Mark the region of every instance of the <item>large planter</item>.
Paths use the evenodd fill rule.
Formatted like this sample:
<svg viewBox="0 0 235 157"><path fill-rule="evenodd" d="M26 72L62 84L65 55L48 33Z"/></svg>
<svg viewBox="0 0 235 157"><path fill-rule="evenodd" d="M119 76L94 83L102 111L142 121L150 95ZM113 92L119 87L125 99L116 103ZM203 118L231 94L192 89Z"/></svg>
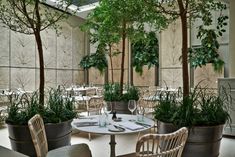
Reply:
<svg viewBox="0 0 235 157"><path fill-rule="evenodd" d="M128 108L128 102L120 101L114 101L112 102L108 102L106 103L111 103L112 105L112 111L114 111L114 109L117 113L124 114L131 114L131 113Z"/></svg>
<svg viewBox="0 0 235 157"><path fill-rule="evenodd" d="M221 142L223 129L223 125L217 125L215 126L195 126L191 128L190 129L188 138L183 152L182 157L218 157L219 155L220 144ZM169 133L174 131L178 128L169 123L159 122L158 123L158 133Z"/></svg>
<svg viewBox="0 0 235 157"><path fill-rule="evenodd" d="M8 127L9 137L12 149L19 152L32 157L36 157L36 154L33 143L31 139L30 133L27 125L14 125L8 124ZM51 150L60 147L68 145L70 145L72 128L71 125L71 120L65 122L53 124L54 123L49 124L45 124L45 128L47 137L48 145L48 149Z"/></svg>

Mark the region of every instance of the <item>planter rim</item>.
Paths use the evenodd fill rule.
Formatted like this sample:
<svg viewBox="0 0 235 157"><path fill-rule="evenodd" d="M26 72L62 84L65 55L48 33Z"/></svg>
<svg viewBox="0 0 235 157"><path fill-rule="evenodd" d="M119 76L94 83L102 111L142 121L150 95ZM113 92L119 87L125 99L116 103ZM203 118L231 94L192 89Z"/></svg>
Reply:
<svg viewBox="0 0 235 157"><path fill-rule="evenodd" d="M66 121L55 123L44 123L44 125L55 125L63 123L66 123L73 120L74 119L71 119ZM8 125L22 127L27 126L27 124L17 124L5 123Z"/></svg>
<svg viewBox="0 0 235 157"><path fill-rule="evenodd" d="M198 127L203 128L214 127L218 127L226 125L225 124L224 122L224 124L210 125L195 125L188 127L190 126L184 126L188 128L193 128ZM178 126L173 124L174 123L159 121L161 120L157 120L157 121L162 123L169 124L169 125L172 124L173 126L177 126L176 127Z"/></svg>

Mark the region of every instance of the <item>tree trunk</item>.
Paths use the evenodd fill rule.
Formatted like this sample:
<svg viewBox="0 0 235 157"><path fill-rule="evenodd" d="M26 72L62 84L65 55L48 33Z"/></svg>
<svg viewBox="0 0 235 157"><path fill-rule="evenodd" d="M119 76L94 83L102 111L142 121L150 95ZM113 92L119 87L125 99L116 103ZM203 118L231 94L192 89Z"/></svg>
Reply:
<svg viewBox="0 0 235 157"><path fill-rule="evenodd" d="M124 19L123 23L123 27L122 30L123 28L122 35L122 53L121 68L120 83L120 92L122 95L123 88L124 74L124 69L125 55L125 46L126 32L126 23Z"/></svg>
<svg viewBox="0 0 235 157"><path fill-rule="evenodd" d="M111 44L109 44L109 55L110 61L111 75L111 83L114 83L113 72L113 66L112 57L112 53Z"/></svg>
<svg viewBox="0 0 235 157"><path fill-rule="evenodd" d="M34 35L35 35L35 37L37 45L38 52L39 58L39 64L40 70L39 72L40 76L39 91L39 102L42 106L43 108L44 102L44 85L45 81L44 68L43 50L41 37L40 35L40 31L36 31Z"/></svg>
<svg viewBox="0 0 235 157"><path fill-rule="evenodd" d="M178 0L178 3L180 11L180 15L182 27L182 63L183 79L183 96L188 96L189 94L189 82L188 65L188 42L187 25L187 13L185 8L184 8L182 0Z"/></svg>

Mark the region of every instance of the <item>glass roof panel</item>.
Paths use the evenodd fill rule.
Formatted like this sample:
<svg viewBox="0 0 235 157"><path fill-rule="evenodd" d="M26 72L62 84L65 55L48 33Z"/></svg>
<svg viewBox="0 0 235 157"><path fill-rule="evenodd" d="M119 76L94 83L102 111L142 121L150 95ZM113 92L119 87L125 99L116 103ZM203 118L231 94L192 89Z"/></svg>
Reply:
<svg viewBox="0 0 235 157"><path fill-rule="evenodd" d="M79 7L80 6L88 5L96 2L99 2L99 0L73 0L73 4Z"/></svg>

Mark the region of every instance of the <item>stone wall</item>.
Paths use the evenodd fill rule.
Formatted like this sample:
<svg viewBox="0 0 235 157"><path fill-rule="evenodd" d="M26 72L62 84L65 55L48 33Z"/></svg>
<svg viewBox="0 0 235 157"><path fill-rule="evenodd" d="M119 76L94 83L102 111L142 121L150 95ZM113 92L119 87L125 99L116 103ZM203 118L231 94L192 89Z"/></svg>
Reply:
<svg viewBox="0 0 235 157"><path fill-rule="evenodd" d="M86 48L87 40L86 34L80 31L79 25L84 21L76 16L72 16L67 19L60 22L62 28L59 35L56 34L54 30L51 29L41 32L43 45L44 54L45 72L45 79L46 87L54 87L60 84L66 86L72 84L84 83L84 74L83 70L79 67L79 63L82 57L86 52ZM0 49L0 88L7 89L22 88L26 90L33 90L38 89L39 83L39 66L37 49L34 37L33 35L26 35L14 32L2 26L0 28L0 42L1 40Z"/></svg>

